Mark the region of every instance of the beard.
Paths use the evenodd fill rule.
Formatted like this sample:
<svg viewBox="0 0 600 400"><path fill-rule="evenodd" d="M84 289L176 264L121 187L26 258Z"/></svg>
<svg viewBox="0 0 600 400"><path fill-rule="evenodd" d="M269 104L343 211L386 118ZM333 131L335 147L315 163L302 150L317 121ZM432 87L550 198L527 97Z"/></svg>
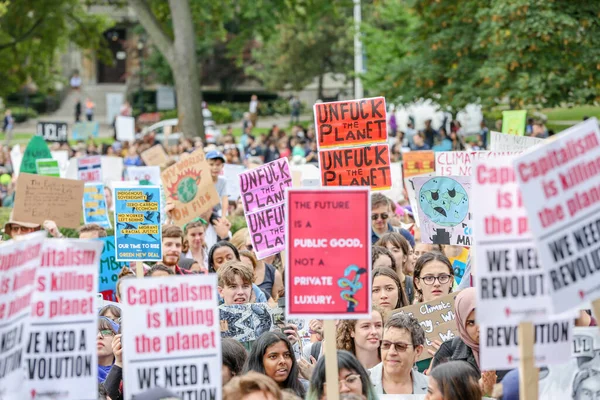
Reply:
<svg viewBox="0 0 600 400"><path fill-rule="evenodd" d="M169 267L173 267L177 265L180 258L179 254L175 255L164 255L162 261L164 265Z"/></svg>

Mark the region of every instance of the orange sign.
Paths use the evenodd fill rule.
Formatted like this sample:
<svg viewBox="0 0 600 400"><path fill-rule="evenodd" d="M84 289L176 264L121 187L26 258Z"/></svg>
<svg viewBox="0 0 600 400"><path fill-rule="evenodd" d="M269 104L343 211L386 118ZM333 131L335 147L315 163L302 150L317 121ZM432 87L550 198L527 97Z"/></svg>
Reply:
<svg viewBox="0 0 600 400"><path fill-rule="evenodd" d="M369 186L374 190L385 190L390 189L392 185L391 178L389 145L385 144L377 144L377 145L338 149L324 150L319 153L322 186Z"/></svg>
<svg viewBox="0 0 600 400"><path fill-rule="evenodd" d="M406 178L418 175L435 172L435 159L434 152L429 150L424 151L412 151L403 153L403 167L404 177Z"/></svg>
<svg viewBox="0 0 600 400"><path fill-rule="evenodd" d="M314 105L315 122L319 149L370 144L375 143L385 143L387 139L386 103L383 97L372 98L328 103L318 103Z"/></svg>

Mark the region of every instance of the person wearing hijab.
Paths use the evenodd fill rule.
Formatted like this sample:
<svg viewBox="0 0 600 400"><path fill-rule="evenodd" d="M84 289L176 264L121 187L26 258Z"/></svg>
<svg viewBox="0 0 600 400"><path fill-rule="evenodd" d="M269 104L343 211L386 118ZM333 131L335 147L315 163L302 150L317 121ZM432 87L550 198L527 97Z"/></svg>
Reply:
<svg viewBox="0 0 600 400"><path fill-rule="evenodd" d="M435 354L431 363L431 369L433 369L438 365L450 361L464 361L471 365L481 378L480 383L485 394L490 393L497 379L496 371L481 371L479 365L479 327L476 323L476 316L475 312L476 304L476 288L468 288L459 292L455 300L455 308L456 322L459 336L449 340L443 343Z"/></svg>

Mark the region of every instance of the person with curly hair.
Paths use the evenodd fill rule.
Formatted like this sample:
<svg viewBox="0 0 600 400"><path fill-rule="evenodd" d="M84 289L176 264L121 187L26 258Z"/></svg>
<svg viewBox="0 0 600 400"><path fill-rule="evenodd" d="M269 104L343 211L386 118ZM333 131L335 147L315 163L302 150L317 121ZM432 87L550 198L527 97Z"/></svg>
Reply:
<svg viewBox="0 0 600 400"><path fill-rule="evenodd" d="M381 310L374 308L371 313L371 319L349 320L341 320L337 327L337 349L344 350L351 352L355 356L365 369L372 368L381 362L379 351L381 340L383 333L383 314Z"/></svg>

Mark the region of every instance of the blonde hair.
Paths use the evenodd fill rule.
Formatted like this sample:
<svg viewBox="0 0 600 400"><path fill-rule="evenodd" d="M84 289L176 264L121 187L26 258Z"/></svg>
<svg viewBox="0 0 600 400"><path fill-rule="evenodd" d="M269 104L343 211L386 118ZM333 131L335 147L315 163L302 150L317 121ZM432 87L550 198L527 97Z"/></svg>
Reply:
<svg viewBox="0 0 600 400"><path fill-rule="evenodd" d="M223 388L223 400L238 400L249 394L256 392L264 392L273 396L273 398L278 400L282 398L282 392L278 385L274 380L267 376L254 371L250 371L244 375L232 378Z"/></svg>
<svg viewBox="0 0 600 400"><path fill-rule="evenodd" d="M248 228L242 228L235 233L230 240L230 243L234 245L238 250L246 250L246 239L249 234Z"/></svg>

